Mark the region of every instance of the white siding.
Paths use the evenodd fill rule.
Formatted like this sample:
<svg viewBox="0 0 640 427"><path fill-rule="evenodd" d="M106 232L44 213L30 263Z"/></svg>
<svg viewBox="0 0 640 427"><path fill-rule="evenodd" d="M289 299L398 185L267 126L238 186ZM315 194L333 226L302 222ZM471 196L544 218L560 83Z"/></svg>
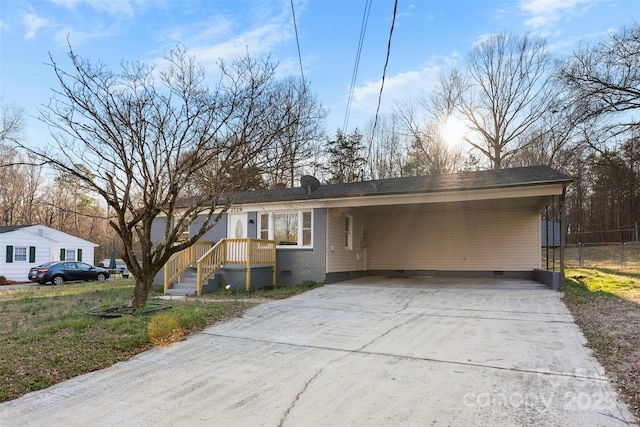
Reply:
<svg viewBox="0 0 640 427"><path fill-rule="evenodd" d="M480 211L459 211L416 214L409 213L396 215L370 215L370 222L367 270L430 270L453 271L530 271L540 266L540 216L534 212L519 210L482 210Z"/></svg>
<svg viewBox="0 0 640 427"><path fill-rule="evenodd" d="M329 209L327 216L327 272L363 271L366 266L366 248L361 248L361 239L363 235L363 231L366 227L366 215L360 211L353 209ZM352 244L352 249L345 248L345 215L351 215L353 221Z"/></svg>
<svg viewBox="0 0 640 427"><path fill-rule="evenodd" d="M50 261L50 248L53 242L49 239L39 236L35 236L31 233L21 230L0 234L0 274L10 280L23 282L28 281L27 276L30 268L44 263ZM10 263L6 263L7 246L13 246L15 251L15 247L27 247L27 259L25 262L15 261ZM29 263L29 247L36 247L35 262Z"/></svg>
<svg viewBox="0 0 640 427"><path fill-rule="evenodd" d="M18 229L14 231L0 234L0 274L10 280L21 281L27 281L28 272L30 268L53 260L60 260L60 248L76 250L76 260L78 249L82 249L82 261L92 264L94 263L94 256L95 244L85 240L56 230L45 226L37 225ZM27 251L27 262L16 262L6 263L7 246L13 246L28 247L32 246L36 248L36 258L34 263L28 263L29 255Z"/></svg>

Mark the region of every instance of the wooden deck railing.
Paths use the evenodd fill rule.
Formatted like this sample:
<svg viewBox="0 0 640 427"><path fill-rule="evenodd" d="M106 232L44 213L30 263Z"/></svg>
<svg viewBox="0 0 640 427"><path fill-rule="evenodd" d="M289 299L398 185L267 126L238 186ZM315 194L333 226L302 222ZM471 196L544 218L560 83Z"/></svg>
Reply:
<svg viewBox="0 0 640 427"><path fill-rule="evenodd" d="M257 239L235 238L229 238L221 240L201 257L196 261L197 269L197 274L196 291L197 295L201 294L203 284L220 268L226 265L245 265L246 269L245 286L247 291L251 289L251 267L257 265L268 266L272 266L272 283L276 284L276 245L275 241Z"/></svg>
<svg viewBox="0 0 640 427"><path fill-rule="evenodd" d="M166 293L173 282L181 283L181 277L183 272L192 266L195 265L197 260L212 247L212 242L198 242L192 246L173 255L165 265L164 272L164 293Z"/></svg>
<svg viewBox="0 0 640 427"><path fill-rule="evenodd" d="M197 295L201 294L203 284L220 268L227 265L246 265L245 285L247 290L251 290L251 266L272 266L272 283L276 284L276 245L275 241L257 239L235 238L221 240L213 246L208 242L199 243L174 255L165 265L164 278L164 292L166 293L173 282L180 283L182 273L193 265L197 268L196 291Z"/></svg>

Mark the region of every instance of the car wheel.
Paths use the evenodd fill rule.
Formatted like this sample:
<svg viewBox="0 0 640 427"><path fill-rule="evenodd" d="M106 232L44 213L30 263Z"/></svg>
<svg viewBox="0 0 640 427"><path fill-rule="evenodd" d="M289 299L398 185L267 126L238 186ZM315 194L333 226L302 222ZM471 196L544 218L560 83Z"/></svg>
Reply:
<svg viewBox="0 0 640 427"><path fill-rule="evenodd" d="M101 273L100 272L97 276L97 280L99 281L103 281L107 279L106 278L105 274Z"/></svg>
<svg viewBox="0 0 640 427"><path fill-rule="evenodd" d="M62 276L61 275L57 275L53 277L52 282L55 285L59 285L63 284L64 280Z"/></svg>

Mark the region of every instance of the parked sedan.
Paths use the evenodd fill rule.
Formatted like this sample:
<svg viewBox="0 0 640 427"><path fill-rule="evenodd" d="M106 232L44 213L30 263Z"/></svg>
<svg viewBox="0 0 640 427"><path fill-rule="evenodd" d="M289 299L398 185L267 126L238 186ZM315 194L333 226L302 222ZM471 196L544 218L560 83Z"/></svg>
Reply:
<svg viewBox="0 0 640 427"><path fill-rule="evenodd" d="M109 273L106 269L92 266L84 262L66 261L57 261L55 262L49 262L36 267L31 268L28 275L28 280L42 284L49 282L55 285L59 285L66 281L83 281L96 280L101 281L105 280L109 277Z"/></svg>

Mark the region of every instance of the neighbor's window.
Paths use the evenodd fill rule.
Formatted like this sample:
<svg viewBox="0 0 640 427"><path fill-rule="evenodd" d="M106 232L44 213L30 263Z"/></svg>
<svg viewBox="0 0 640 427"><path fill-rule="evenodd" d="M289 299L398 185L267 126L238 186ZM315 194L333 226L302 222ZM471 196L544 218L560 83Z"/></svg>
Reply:
<svg viewBox="0 0 640 427"><path fill-rule="evenodd" d="M260 229L259 231L261 239L275 240L278 246L289 246L306 247L312 245L312 211L297 211L295 212L277 212L260 215Z"/></svg>
<svg viewBox="0 0 640 427"><path fill-rule="evenodd" d="M25 247L14 247L14 261L17 262L26 262L27 260L27 248Z"/></svg>
<svg viewBox="0 0 640 427"><path fill-rule="evenodd" d="M65 260L68 261L75 261L76 259L76 251L73 249L67 249L66 251Z"/></svg>
<svg viewBox="0 0 640 427"><path fill-rule="evenodd" d="M353 219L351 215L345 215L344 230L344 237L345 249L351 250L353 245L352 244L353 238L352 240L353 228Z"/></svg>

